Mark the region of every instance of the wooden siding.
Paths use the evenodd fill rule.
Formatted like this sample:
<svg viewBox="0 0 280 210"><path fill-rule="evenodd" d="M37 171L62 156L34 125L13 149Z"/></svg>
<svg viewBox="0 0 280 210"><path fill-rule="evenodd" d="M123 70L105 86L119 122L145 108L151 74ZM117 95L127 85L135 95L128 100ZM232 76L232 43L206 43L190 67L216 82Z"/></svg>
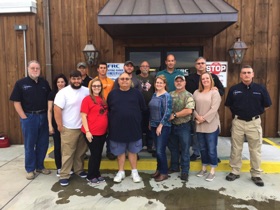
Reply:
<svg viewBox="0 0 280 210"><path fill-rule="evenodd" d="M53 76L61 72L68 76L70 71L76 68L76 63L84 60L82 51L88 40L92 40L100 52L100 61L113 62L125 62L125 47L199 46L203 46L203 55L209 60L224 60L229 62L228 86L225 91L226 95L230 86L239 82L240 65L232 65L227 51L238 36L249 46L242 64L251 64L255 72L255 81L266 86L272 99L273 105L262 117L264 136L273 137L277 136L279 100L279 64L280 6L278 0L226 0L240 12L238 22L214 37L206 38L175 38L170 37L162 38L114 40L110 37L97 24L97 13L103 7L107 0L88 0L82 1L66 0L50 0L50 25L52 72ZM27 50L27 60L37 59L41 63L43 75L46 75L46 69L44 38L43 0L37 0L37 14L0 14L0 77L2 81L0 85L0 95L1 99L0 114L2 119L0 123L0 131L5 132L10 138L12 143L23 143L18 115L15 111L12 102L9 101L9 97L16 81L24 76L23 32L14 30L14 24L25 24L29 26L26 32ZM222 131L221 135L230 136L231 116L229 109L223 106L225 95L219 112L221 117ZM89 75L95 75L95 69L91 69Z"/></svg>

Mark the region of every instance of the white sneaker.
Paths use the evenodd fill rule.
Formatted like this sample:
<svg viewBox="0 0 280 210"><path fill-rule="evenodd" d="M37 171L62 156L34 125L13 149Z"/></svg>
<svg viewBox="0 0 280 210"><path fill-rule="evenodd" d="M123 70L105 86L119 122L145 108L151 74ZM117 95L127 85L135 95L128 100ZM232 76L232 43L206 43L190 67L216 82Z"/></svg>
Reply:
<svg viewBox="0 0 280 210"><path fill-rule="evenodd" d="M57 169L57 171L56 176L59 177L60 177L60 175L61 169Z"/></svg>
<svg viewBox="0 0 280 210"><path fill-rule="evenodd" d="M135 173L131 173L131 176L133 180L133 182L138 183L142 181L142 179L139 175L138 172L133 172Z"/></svg>
<svg viewBox="0 0 280 210"><path fill-rule="evenodd" d="M118 172L114 178L114 182L120 183L125 177L125 172L123 171L118 171Z"/></svg>

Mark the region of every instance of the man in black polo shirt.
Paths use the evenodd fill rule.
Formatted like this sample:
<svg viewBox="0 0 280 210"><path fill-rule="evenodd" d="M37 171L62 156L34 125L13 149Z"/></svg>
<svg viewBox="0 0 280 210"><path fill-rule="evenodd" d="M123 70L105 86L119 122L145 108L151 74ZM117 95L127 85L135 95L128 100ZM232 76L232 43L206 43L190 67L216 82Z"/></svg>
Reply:
<svg viewBox="0 0 280 210"><path fill-rule="evenodd" d="M89 88L88 87L89 82L93 79L91 77L87 75L88 70L87 65L85 62L79 62L77 65L77 70L81 72L82 76L82 86Z"/></svg>
<svg viewBox="0 0 280 210"><path fill-rule="evenodd" d="M254 73L252 67L248 65L242 67L240 75L241 81L242 82L230 88L225 104L225 105L229 107L232 113L233 117L231 133L231 147L230 164L232 171L226 176L226 180L233 181L240 177L240 170L242 163L242 152L244 139L245 135L248 143L250 153L251 177L252 181L258 186L264 186L264 182L261 178L261 157L262 135L261 119L260 115L264 113L265 109L271 106L271 100L268 92L264 86L257 84L253 82Z"/></svg>
<svg viewBox="0 0 280 210"><path fill-rule="evenodd" d="M50 91L50 87L48 83L45 79L39 77L40 73L40 64L36 61L33 60L28 63L28 76L24 78L17 81L15 85L12 93L9 99L14 102L14 106L16 111L20 117L20 120L24 139L25 157L25 168L27 172L26 178L29 180L35 178L35 171L46 175L51 173L50 170L44 169L44 160L48 148L49 138L48 126L47 113L47 101L48 95Z"/></svg>

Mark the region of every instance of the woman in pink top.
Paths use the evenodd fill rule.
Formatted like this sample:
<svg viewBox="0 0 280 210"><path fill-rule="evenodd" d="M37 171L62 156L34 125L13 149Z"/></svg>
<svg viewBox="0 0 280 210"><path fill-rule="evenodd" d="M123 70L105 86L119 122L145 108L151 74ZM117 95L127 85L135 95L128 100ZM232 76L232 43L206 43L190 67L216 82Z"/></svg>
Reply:
<svg viewBox="0 0 280 210"><path fill-rule="evenodd" d="M194 115L196 122L196 127L197 137L200 147L201 156L202 164L202 170L196 176L201 177L206 176L207 172L206 166L210 164L211 169L205 180L208 181L212 181L215 177L215 169L218 165L217 150L218 135L220 131L220 123L218 111L221 102L221 98L218 91L214 86L214 82L212 77L210 73L206 72L200 76L199 89L195 91L193 95L196 105Z"/></svg>

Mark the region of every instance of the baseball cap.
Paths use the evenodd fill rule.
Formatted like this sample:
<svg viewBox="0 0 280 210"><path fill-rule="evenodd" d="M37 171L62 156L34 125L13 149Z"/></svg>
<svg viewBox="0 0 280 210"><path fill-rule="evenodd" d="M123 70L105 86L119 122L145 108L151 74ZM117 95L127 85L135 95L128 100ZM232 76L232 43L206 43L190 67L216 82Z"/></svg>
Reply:
<svg viewBox="0 0 280 210"><path fill-rule="evenodd" d="M180 78L185 81L185 77L182 75L177 75L174 80L174 81L179 78Z"/></svg>
<svg viewBox="0 0 280 210"><path fill-rule="evenodd" d="M84 62L80 62L77 64L77 68L80 68L82 66L86 68L87 66L88 65Z"/></svg>
<svg viewBox="0 0 280 210"><path fill-rule="evenodd" d="M125 66L129 64L132 64L130 65L134 66L134 63L131 61L126 61L124 64Z"/></svg>

